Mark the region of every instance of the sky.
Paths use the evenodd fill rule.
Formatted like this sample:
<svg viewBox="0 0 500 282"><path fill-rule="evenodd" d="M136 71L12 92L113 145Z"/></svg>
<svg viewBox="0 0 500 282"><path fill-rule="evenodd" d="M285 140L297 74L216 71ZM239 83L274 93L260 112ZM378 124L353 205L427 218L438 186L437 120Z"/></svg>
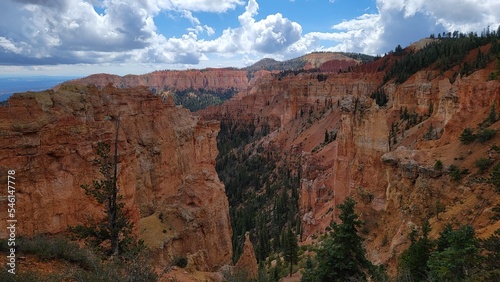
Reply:
<svg viewBox="0 0 500 282"><path fill-rule="evenodd" d="M83 76L95 73L110 73L119 75L148 73L155 70L218 67L245 67L263 58L273 58L279 60L295 58L314 51L339 51L382 55L394 49L396 45L406 46L422 38L445 31L480 32L488 27L496 30L500 24L500 1L496 0L8 0L7 0L3 0L0 12L0 75L66 75Z"/></svg>

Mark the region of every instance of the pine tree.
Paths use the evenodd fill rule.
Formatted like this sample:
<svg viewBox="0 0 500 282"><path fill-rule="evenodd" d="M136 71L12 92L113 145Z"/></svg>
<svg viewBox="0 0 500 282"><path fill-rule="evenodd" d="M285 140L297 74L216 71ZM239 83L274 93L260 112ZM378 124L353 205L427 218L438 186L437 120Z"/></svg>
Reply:
<svg viewBox="0 0 500 282"><path fill-rule="evenodd" d="M358 219L358 215L354 213L355 202L352 198L348 197L344 202L338 206L341 212L339 217L343 223L340 224L332 223L332 230L323 243L317 254L318 265L316 274L319 281L329 282L338 281L349 281L353 279L357 279L366 280L365 272L371 270L374 266L365 258L365 251L362 245L363 238L358 235L358 229L363 223Z"/></svg>
<svg viewBox="0 0 500 282"><path fill-rule="evenodd" d="M289 227L284 237L284 256L285 260L289 263L290 270L289 268L289 274L291 277L293 270L293 264L297 264L298 262L298 250L299 250L298 246L297 237L290 227Z"/></svg>
<svg viewBox="0 0 500 282"><path fill-rule="evenodd" d="M499 267L500 263L500 229L497 229L491 236L481 242L485 255L484 266L486 273L487 274L482 276L488 276L482 281L488 281L486 280L495 281L500 281L500 271Z"/></svg>
<svg viewBox="0 0 500 282"><path fill-rule="evenodd" d="M470 128L465 128L462 132L459 138L462 143L465 144L469 144L473 142L475 140L476 136L473 134L473 130Z"/></svg>
<svg viewBox="0 0 500 282"><path fill-rule="evenodd" d="M489 182L493 184L496 188L496 192L500 192L500 163L497 163L493 168L491 172Z"/></svg>
<svg viewBox="0 0 500 282"><path fill-rule="evenodd" d="M457 230L451 230L447 227L438 240L438 248L430 257L428 263L432 278L436 279L438 281L463 281L468 277L472 277L474 270L476 270L479 265L479 250L478 241L475 236L473 227L466 225Z"/></svg>
<svg viewBox="0 0 500 282"><path fill-rule="evenodd" d="M269 231L266 224L267 220L265 213L260 213L257 218L257 226L258 228L256 229L257 235L257 241L256 256L258 261L260 262L264 261L270 252L271 248L269 240L270 236Z"/></svg>
<svg viewBox="0 0 500 282"><path fill-rule="evenodd" d="M432 241L427 237L431 229L429 222L427 220L422 227L422 236L416 241L416 230L413 230L410 235L411 243L410 247L402 253L399 259L399 275L404 277L411 281L425 281L428 275L429 270L427 264L432 251L433 245Z"/></svg>
<svg viewBox="0 0 500 282"><path fill-rule="evenodd" d="M318 281L315 274L315 265L313 259L309 256L308 256L306 261L303 273L302 272L301 282L314 282Z"/></svg>
<svg viewBox="0 0 500 282"><path fill-rule="evenodd" d="M117 176L118 154L117 142L118 140L119 116L116 121L116 130L113 161L110 152L110 145L103 142L97 143L97 154L99 157L94 162L99 166L99 170L105 179L99 180L94 180L92 186L86 185L80 186L85 190L85 194L92 197L100 204L104 206L104 211L105 217L98 221L91 222L88 226L82 226L70 227L69 230L86 240L93 245L102 247L103 243L109 243L109 249L105 252L110 255L118 255L123 251L128 249L136 241L131 236L133 224L127 216L124 203L122 201L122 196L118 194L119 190L117 186Z"/></svg>
<svg viewBox="0 0 500 282"><path fill-rule="evenodd" d="M490 112L488 116L487 121L488 121L490 125L491 124L495 123L497 120L496 110L496 106L494 102L491 107Z"/></svg>

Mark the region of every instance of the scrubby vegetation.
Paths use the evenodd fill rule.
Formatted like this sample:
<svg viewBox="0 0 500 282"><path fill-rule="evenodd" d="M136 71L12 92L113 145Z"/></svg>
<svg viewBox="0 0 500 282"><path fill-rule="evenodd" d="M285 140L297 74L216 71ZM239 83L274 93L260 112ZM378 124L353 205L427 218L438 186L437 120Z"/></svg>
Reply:
<svg viewBox="0 0 500 282"><path fill-rule="evenodd" d="M465 144L469 144L477 140L481 143L484 143L492 139L496 134L496 130L485 128L486 129L481 129L476 133L474 134L472 129L470 128L465 128L462 132L459 138L462 143Z"/></svg>
<svg viewBox="0 0 500 282"><path fill-rule="evenodd" d="M187 258L183 256L175 256L172 261L171 263L174 267L175 266L182 268L185 268L187 266L188 262Z"/></svg>
<svg viewBox="0 0 500 282"><path fill-rule="evenodd" d="M438 159L438 160L435 161L434 166L433 165L434 170L438 171L442 171L443 169L443 165L442 161Z"/></svg>
<svg viewBox="0 0 500 282"><path fill-rule="evenodd" d="M478 168L480 173L484 173L491 165L493 162L491 159L487 158L480 158L476 160L474 164Z"/></svg>
<svg viewBox="0 0 500 282"><path fill-rule="evenodd" d="M79 246L78 244L60 236L52 237L40 235L32 238L21 237L16 241L18 256L33 261L39 261L51 264L59 262L66 267L61 268L53 266L41 273L41 270L31 268L25 264L19 264L17 274L13 275L4 270L4 265L0 270L0 281L10 282L11 281L21 282L38 281L56 282L63 281L100 281L104 282L125 281L150 282L157 281L158 277L152 270L144 252L135 252L125 254L119 258L111 259L102 257L91 249ZM7 242L0 239L0 247L2 252L6 252Z"/></svg>
<svg viewBox="0 0 500 282"><path fill-rule="evenodd" d="M490 175L490 183L494 185L496 188L497 192L500 192L500 163L497 163L493 168Z"/></svg>
<svg viewBox="0 0 500 282"><path fill-rule="evenodd" d="M476 134L476 138L479 142L484 143L492 139L496 134L496 130L490 129L482 129Z"/></svg>

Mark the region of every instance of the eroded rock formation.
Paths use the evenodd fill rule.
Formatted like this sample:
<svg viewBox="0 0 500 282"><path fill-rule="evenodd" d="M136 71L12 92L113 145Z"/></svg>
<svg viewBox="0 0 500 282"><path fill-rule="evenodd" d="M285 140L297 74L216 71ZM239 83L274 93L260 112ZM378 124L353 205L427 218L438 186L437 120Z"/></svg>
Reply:
<svg viewBox="0 0 500 282"><path fill-rule="evenodd" d="M235 266L235 271L244 272L248 278L253 280L258 278L258 266L253 245L250 239L248 232L245 235L245 240L242 254L239 259Z"/></svg>
<svg viewBox="0 0 500 282"><path fill-rule="evenodd" d="M102 177L93 161L96 157L96 143L102 141L113 145L116 117L120 117L118 144L119 159L118 168L118 186L139 235L159 256L158 262L166 266L174 256L187 256L197 270L213 270L230 262L232 254L228 204L223 185L219 180L214 168L217 153L216 138L219 128L219 122L202 121L190 114L188 110L165 104L145 87L124 90L108 86L100 90L93 86L63 86L57 91L17 94L10 98L7 107L0 108L0 164L3 178L7 170L15 170L17 206L18 236L32 236L38 234L63 232L70 226L85 223L88 217L102 217L102 208L97 205L93 198L87 197L80 186ZM1 209L1 221L7 219L6 209ZM6 206L7 197L1 197L2 206ZM3 229L0 234L4 239L7 235Z"/></svg>

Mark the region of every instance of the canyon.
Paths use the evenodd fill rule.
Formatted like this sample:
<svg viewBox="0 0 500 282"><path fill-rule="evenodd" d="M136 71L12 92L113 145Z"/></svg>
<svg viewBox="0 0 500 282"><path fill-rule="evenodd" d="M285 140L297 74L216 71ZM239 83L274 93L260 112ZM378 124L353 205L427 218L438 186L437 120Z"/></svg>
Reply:
<svg viewBox="0 0 500 282"><path fill-rule="evenodd" d="M403 83L383 82L385 73L380 68L397 60L396 56L391 55L386 58L359 66L349 73L326 73L326 79L317 73L301 73L282 77L267 73L250 82L249 87L221 106L209 107L196 113L207 119L216 119L233 127L239 123L242 128L255 128L255 133L266 131L270 133L243 147L249 157L270 152L278 158L277 163L292 163L300 177L299 213L302 220L301 234L304 245L313 244L318 236L326 232L332 221L339 222L336 206L349 195L357 201L357 212L365 223L362 230L369 259L376 264L386 265L391 276L395 276L398 256L410 245L409 235L412 230L419 230L425 220L429 220L432 226L431 237L436 239L447 223L456 227L471 224L480 238L487 238L500 228L500 222L494 219L494 208L500 201L498 193L486 179L489 175L478 171L474 164L478 159L486 158L494 162L498 159L493 149L500 140L497 135L485 143L462 144L459 137L465 128L476 128L486 119L493 106L500 104L500 82L487 78L496 68L495 61L469 75L459 75L454 82L452 77L459 67L442 73L429 68L418 71ZM378 105L371 95L382 88L389 101L384 105ZM463 179L457 181L450 176L450 168L457 166L467 172ZM418 118L418 122L411 124L403 118L405 110ZM433 168L438 160L444 164L443 170ZM498 131L500 126L497 121L488 128ZM467 57L475 58L476 50ZM249 190L260 189L252 186Z"/></svg>
<svg viewBox="0 0 500 282"><path fill-rule="evenodd" d="M409 233L429 219L432 229L430 236L436 239L446 224L474 226L477 236L484 239L500 228L500 221L492 219L495 205L500 203L499 194L487 179L489 173L479 172L475 165L476 160L486 158L495 163L499 159L494 148L500 141L499 133L484 142L462 143L459 138L465 127L478 130L494 106L500 105L500 80L489 78L497 69L495 60L468 74L461 73L458 65L442 72L431 66L419 69L401 84L386 78L386 72L402 57L394 54L369 62L327 58L315 54L304 69L293 71L266 70L263 66L251 71L231 69L160 71L140 76L117 76L100 74L62 84L53 90L15 94L0 111L0 158L2 177L10 170L16 170L17 185L19 233L28 236L66 232L66 227L84 222L87 217L99 217L103 213L79 186L90 183L99 174L93 163L97 141L113 141L116 117L120 116L118 183L138 235L153 251L157 263L165 268L176 255L186 255L193 270L216 273L222 266L232 264L234 244L241 244L244 255L242 261L254 277L258 271L252 243L258 248L259 240L253 232L235 233L231 225L227 191L218 176L227 168L216 170L219 152L233 156L264 156L276 163L275 174L284 166L298 179L298 211L301 245L316 244L332 223L339 221L336 206L349 196L357 201L356 211L365 224L361 231L369 260L378 265L386 265L390 275L395 276L398 257L409 245ZM184 89L237 90L235 95L226 102L192 113L174 104L171 97L150 93L173 88ZM249 129L245 141L232 148L221 148L220 134L242 128ZM247 186L243 194L264 195L267 188L259 183L262 187ZM459 180L451 176L452 165L465 171ZM378 90L388 100L381 104L373 97ZM479 51L475 48L464 60L472 61ZM489 124L488 129L500 131L500 122ZM8 215L2 209L0 217L4 221ZM2 193L1 204L7 204L7 198ZM438 160L444 165L442 169L435 167ZM8 234L2 229L0 237L5 238Z"/></svg>

